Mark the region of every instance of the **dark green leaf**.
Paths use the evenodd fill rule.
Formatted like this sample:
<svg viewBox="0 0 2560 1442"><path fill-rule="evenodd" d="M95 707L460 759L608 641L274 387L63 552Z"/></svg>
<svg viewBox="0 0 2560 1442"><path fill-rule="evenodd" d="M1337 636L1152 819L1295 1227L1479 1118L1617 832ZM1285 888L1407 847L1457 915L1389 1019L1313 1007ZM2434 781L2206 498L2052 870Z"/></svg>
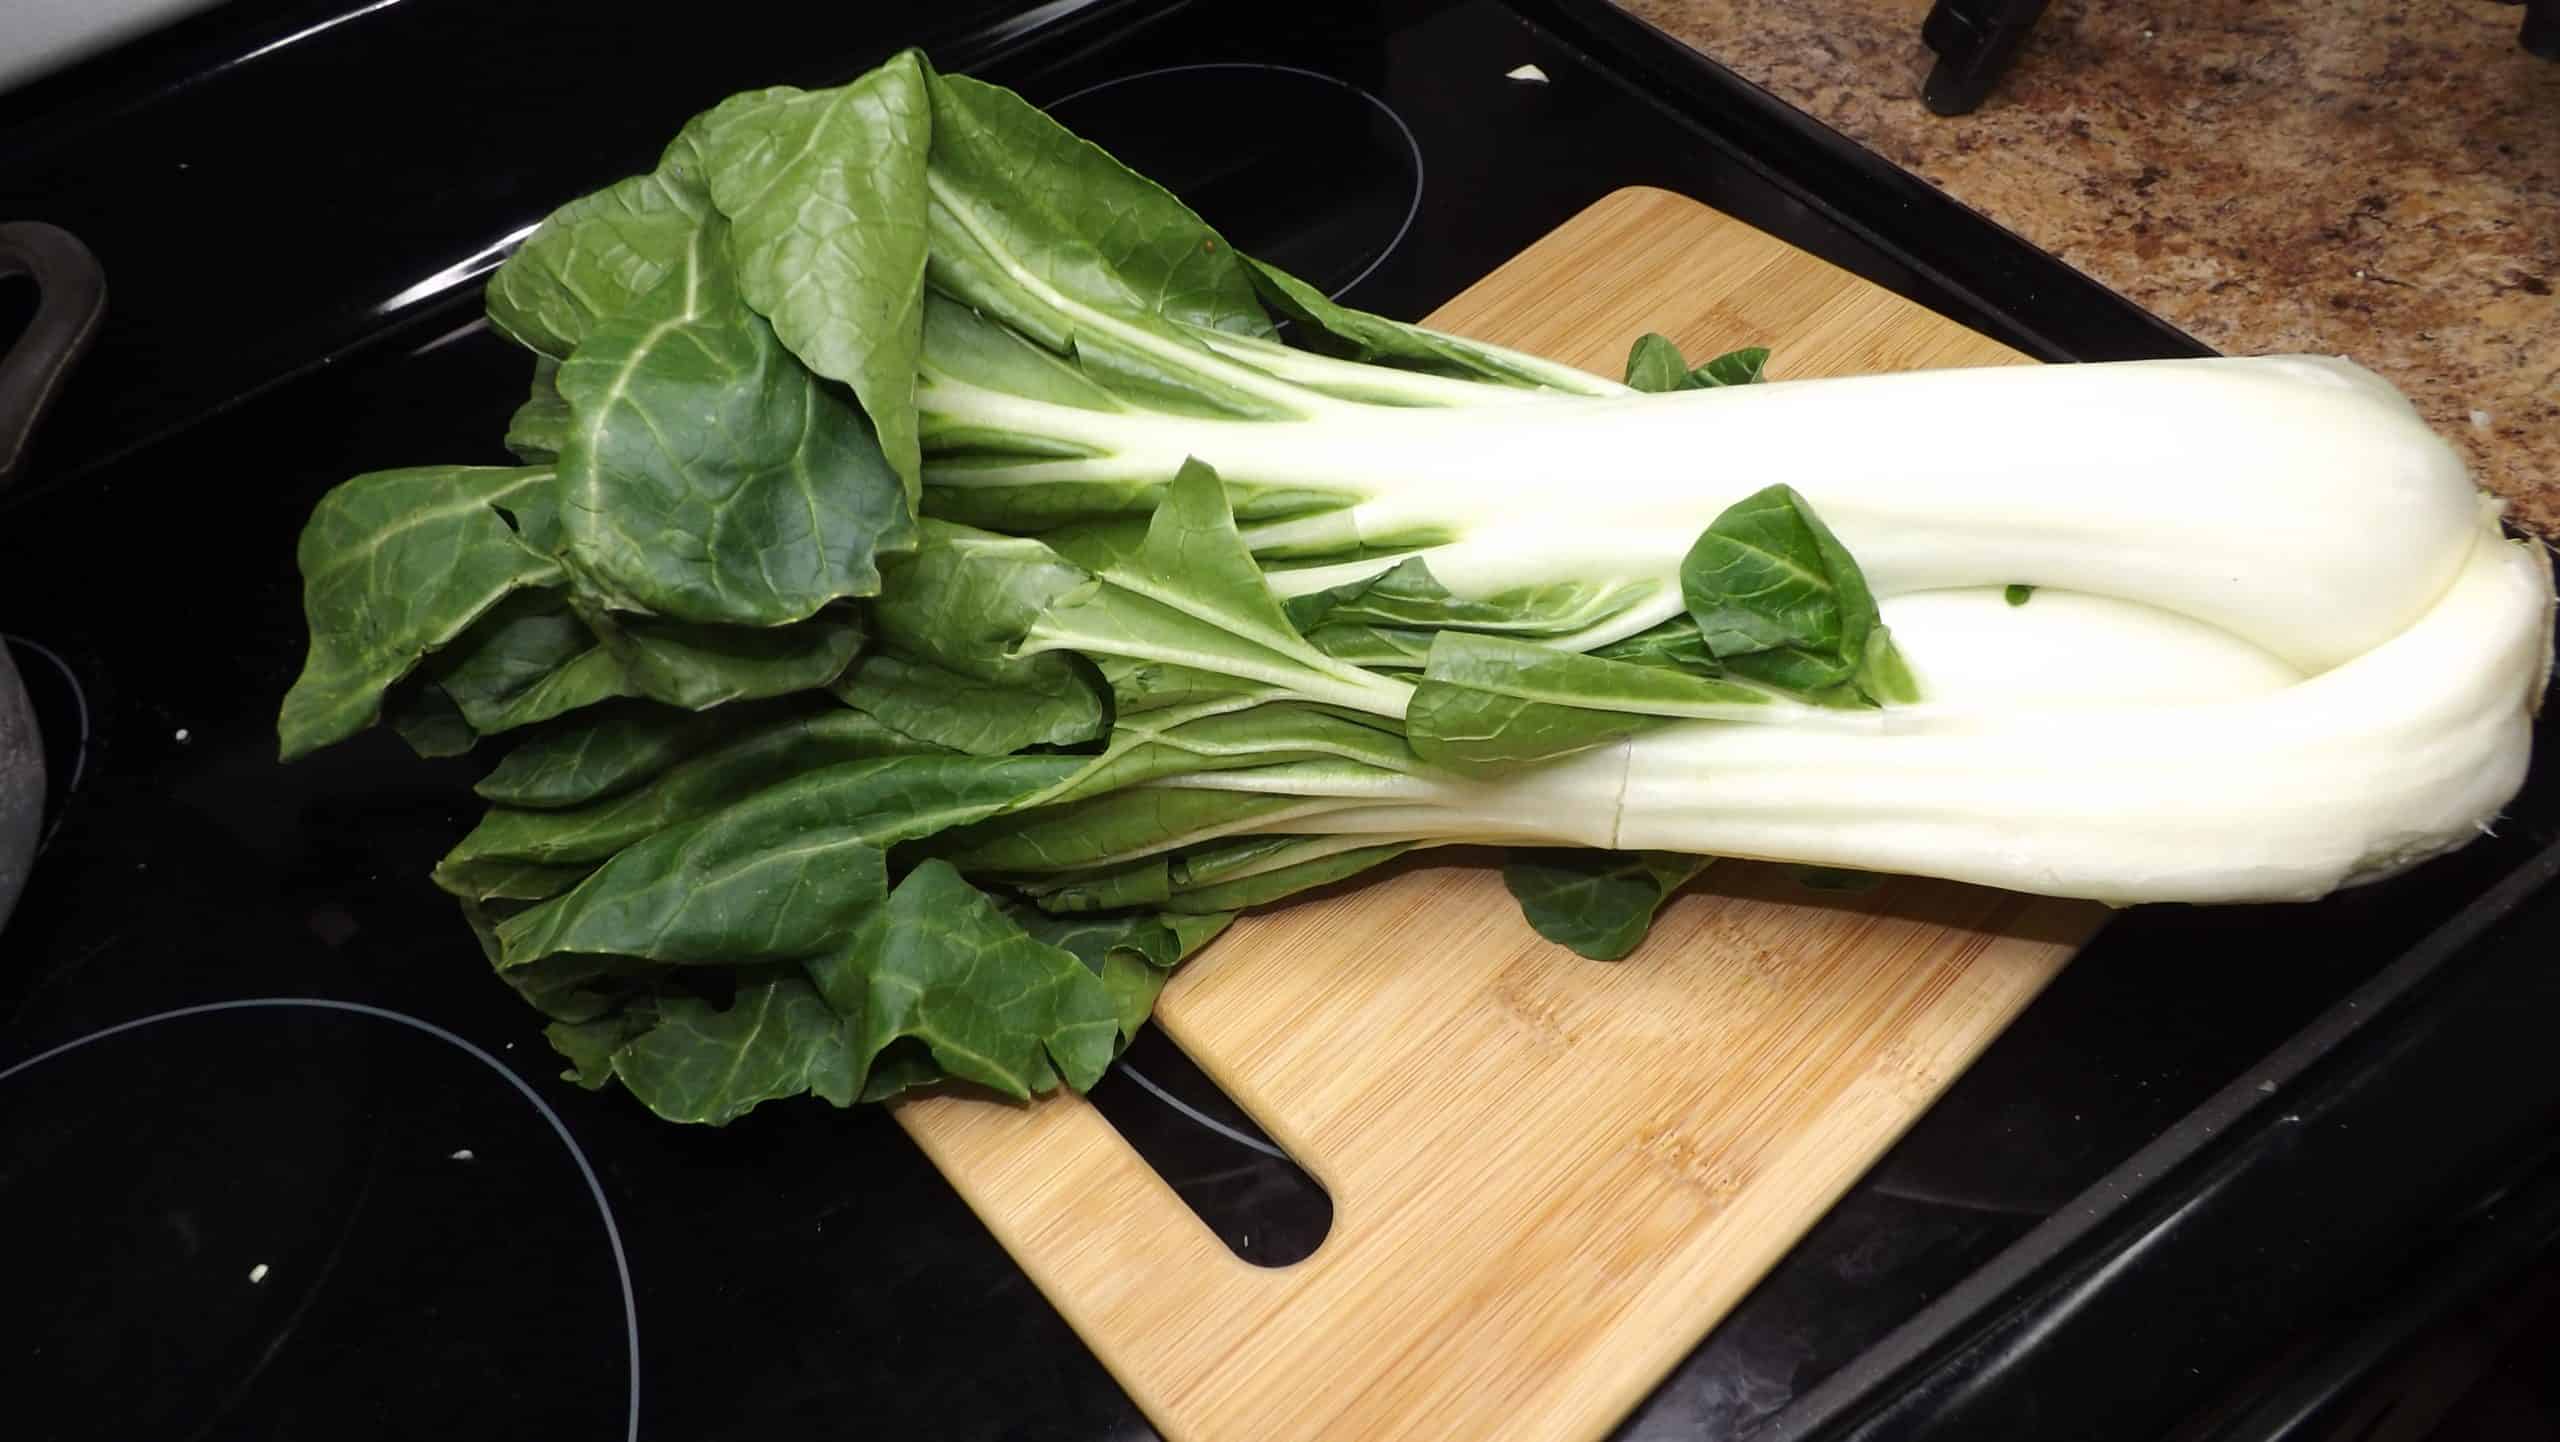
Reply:
<svg viewBox="0 0 2560 1442"><path fill-rule="evenodd" d="M385 715L391 728L423 759L464 755L474 747L479 737L451 699L440 688L429 682L414 679L396 688L386 703Z"/></svg>
<svg viewBox="0 0 2560 1442"><path fill-rule="evenodd" d="M857 826L834 826L807 811L749 799L729 811L645 838L607 862L579 886L498 924L503 965L513 969L559 955L635 955L669 963L727 965L805 957L825 947L882 898L887 888L884 850Z"/></svg>
<svg viewBox="0 0 2560 1442"><path fill-rule="evenodd" d="M1176 886L1168 905L1171 910L1226 913L1262 905L1369 870L1414 848L1414 841L1398 840L1362 845L1349 837L1261 837L1247 843L1220 843L1206 855L1188 855L1174 865Z"/></svg>
<svg viewBox="0 0 2560 1442"><path fill-rule="evenodd" d="M1113 1007L1116 1034L1115 1055L1124 1050L1151 1015L1156 1001L1170 977L1167 970L1149 965L1123 949L1106 953L1099 975Z"/></svg>
<svg viewBox="0 0 2560 1442"><path fill-rule="evenodd" d="M622 849L577 888L498 924L504 966L516 967L561 953L643 957L667 962L724 964L809 958L829 946L886 891L884 848L982 818L1062 777L1077 764L1069 758L912 756L852 761L796 776L701 817L654 833Z"/></svg>
<svg viewBox="0 0 2560 1442"><path fill-rule="evenodd" d="M585 865L549 865L506 860L441 862L430 876L436 886L450 894L470 900L539 901L566 892L594 869Z"/></svg>
<svg viewBox="0 0 2560 1442"><path fill-rule="evenodd" d="M1613 960L1626 956L1641 942L1662 902L1707 866L1709 859L1673 853L1522 849L1508 854L1503 869L1504 880L1532 927L1544 938L1592 959Z"/></svg>
<svg viewBox="0 0 2560 1442"><path fill-rule="evenodd" d="M441 682L480 735L495 735L631 694L633 681L620 660L604 647L591 646L562 664L558 670L533 680L521 694L503 701L493 698L476 698L455 690L452 677Z"/></svg>
<svg viewBox="0 0 2560 1442"><path fill-rule="evenodd" d="M1124 864L1094 872L1076 873L1064 878L1045 878L1038 884L1022 886L1044 913L1064 915L1120 911L1141 907L1161 907L1171 896L1170 868L1165 857L1157 856L1131 864Z"/></svg>
<svg viewBox="0 0 2560 1442"><path fill-rule="evenodd" d="M530 465L549 465L556 461L570 422L569 410L556 385L558 362L546 355L537 354L528 398L513 415L503 444L521 461Z"/></svg>
<svg viewBox="0 0 2560 1442"><path fill-rule="evenodd" d="M1125 955L1159 971L1169 970L1223 931L1232 916L1173 914L1058 915L1027 907L1013 907L1007 912L1036 939L1069 951L1098 973L1110 955Z"/></svg>
<svg viewBox="0 0 2560 1442"><path fill-rule="evenodd" d="M942 521L919 522L916 548L883 564L889 584L873 608L883 637L910 655L983 680L1014 685L1039 667L1005 657L1044 611L1088 582L1090 575L1039 540L1002 535Z"/></svg>
<svg viewBox="0 0 2560 1442"><path fill-rule="evenodd" d="M1034 673L1025 684L1009 685L980 680L884 650L872 654L836 684L833 691L845 704L877 719L885 726L934 745L981 756L999 756L1041 744L1070 744L1090 739L1103 723L1100 695L1092 684L1064 669Z"/></svg>
<svg viewBox="0 0 2560 1442"><path fill-rule="evenodd" d="M1025 875L1105 869L1191 844L1359 804L1335 798L1313 799L1298 795L1185 788L1138 788L1006 816L943 837L935 850L970 873Z"/></svg>
<svg viewBox="0 0 2560 1442"><path fill-rule="evenodd" d="M1096 670L1106 684L1116 716L1124 721L1138 713L1171 710L1227 711L1285 699L1290 693L1277 686L1253 686L1213 672L1197 670L1165 662L1105 655L1092 658Z"/></svg>
<svg viewBox="0 0 2560 1442"><path fill-rule="evenodd" d="M540 721L574 709L627 694L627 682L616 664L557 591L531 590L516 593L496 607L459 640L429 660L421 673L453 701L474 729L485 735Z"/></svg>
<svg viewBox="0 0 2560 1442"><path fill-rule="evenodd" d="M635 1027L635 1020L627 1011L587 1022L554 1022L545 1027L545 1037L571 1067L562 1077L589 1091L599 1090L613 1079L612 1053L646 1027ZM654 1024L654 1012L645 1019Z"/></svg>
<svg viewBox="0 0 2560 1442"><path fill-rule="evenodd" d="M1069 951L1100 976L1114 1003L1121 1046L1132 1040L1150 1014L1172 968L1207 945L1233 920L1233 913L1185 914L1181 913L1055 916L1024 907L1008 911L1034 938Z"/></svg>
<svg viewBox="0 0 2560 1442"><path fill-rule="evenodd" d="M1302 704L1285 702L1240 705L1228 697L1192 705L1122 714L1105 750L1054 790L1033 799L1043 806L1100 794L1160 778L1300 761L1331 759L1354 762L1386 772L1413 774L1425 768L1396 732Z"/></svg>
<svg viewBox="0 0 2560 1442"><path fill-rule="evenodd" d="M486 960L494 967L499 962L501 953L496 931L497 922L517 908L519 904L505 901L485 902L465 896L460 902L460 909Z"/></svg>
<svg viewBox="0 0 2560 1442"><path fill-rule="evenodd" d="M421 668L420 677L445 695L477 735L491 735L535 723L631 693L631 680L557 591L525 590L514 593Z"/></svg>
<svg viewBox="0 0 2560 1442"><path fill-rule="evenodd" d="M939 281L946 266L978 285L943 281L943 289L1063 353L1077 337L1059 326L1056 307L1026 297L1023 286L986 273L999 264L1026 272L1032 284L1076 303L1125 317L1145 317L1247 335L1267 335L1271 331L1246 273L1224 240L1172 195L1069 131L1009 90L957 75L930 76L933 127L931 161L935 234L931 264Z"/></svg>
<svg viewBox="0 0 2560 1442"><path fill-rule="evenodd" d="M1303 632L1308 644L1331 658L1371 670L1419 670L1426 664L1434 630L1362 624L1329 624L1316 626Z"/></svg>
<svg viewBox="0 0 2560 1442"><path fill-rule="evenodd" d="M2012 583L2004 588L2004 601L2010 606L2015 607L2027 604L2036 589L2034 585Z"/></svg>
<svg viewBox="0 0 2560 1442"><path fill-rule="evenodd" d="M279 723L280 752L287 761L356 733L380 719L385 693L431 653L452 642L500 602L520 589L551 584L561 576L557 563L519 538L503 510L552 487L552 472L537 469L435 467L373 473L344 483L321 499L302 535L298 552L309 638L307 663L283 702Z"/></svg>
<svg viewBox="0 0 2560 1442"><path fill-rule="evenodd" d="M806 979L780 976L741 987L725 1011L689 997L668 997L658 1003L656 1024L610 1053L613 1071L630 1091L659 1116L672 1121L724 1125L766 1101L811 1093L840 1107L852 1104L861 1087L862 1071L847 1028Z"/></svg>
<svg viewBox="0 0 2560 1442"><path fill-rule="evenodd" d="M829 706L816 711L787 710L743 726L735 735L672 766L637 787L584 805L544 810L493 809L446 858L447 864L489 860L513 860L553 865L598 863L651 834L704 816L793 777L860 759L933 753L938 750L858 713Z"/></svg>
<svg viewBox="0 0 2560 1442"><path fill-rule="evenodd" d="M927 482L920 514L960 524L1047 535L1052 529L1101 518L1143 521L1162 493L1162 470L1141 461L1129 464L1120 475L1087 479L1021 478L1021 467L1048 464L1018 456L977 454L956 456L938 452L926 461ZM924 399L930 407L934 392L928 390Z"/></svg>
<svg viewBox="0 0 2560 1442"><path fill-rule="evenodd" d="M887 1101L913 1089L939 1083L948 1078L924 1043L913 1038L902 1038L892 1042L874 1057L859 1097L865 1103Z"/></svg>
<svg viewBox="0 0 2560 1442"><path fill-rule="evenodd" d="M499 331L553 361L565 360L602 322L618 315L660 283L694 242L711 206L696 177L676 173L663 164L657 171L628 179L568 203L548 217L490 279L485 297L489 316Z"/></svg>
<svg viewBox="0 0 2560 1442"><path fill-rule="evenodd" d="M834 601L878 591L877 556L910 547L914 530L902 484L882 456L863 413L792 358L763 318L746 306L716 250L722 227L708 224L659 286L597 328L561 366L557 383L574 417L560 455L560 498L566 557L590 598L613 607L686 622L771 626L807 618Z"/></svg>
<svg viewBox="0 0 2560 1442"><path fill-rule="evenodd" d="M707 715L636 704L602 712L572 727L550 731L516 746L474 789L484 800L510 807L554 809L576 806L622 794L729 734L746 732L770 716L743 708ZM799 702L795 709L812 712L815 708Z"/></svg>
<svg viewBox="0 0 2560 1442"><path fill-rule="evenodd" d="M885 904L872 911L845 944L810 962L808 973L868 1056L899 1038L921 1039L943 1071L1021 1099L1053 1089L1060 1078L1080 1092L1098 1079L1114 1054L1119 1028L1118 1004L1103 980L1072 953L1034 938L945 863L928 861L909 874Z"/></svg>
<svg viewBox="0 0 2560 1442"><path fill-rule="evenodd" d="M866 635L861 614L853 605L840 602L801 622L765 627L689 623L633 616L590 606L585 618L638 695L690 710L703 710L733 702L780 696L827 686L843 674L860 650Z"/></svg>
<svg viewBox="0 0 2560 1442"><path fill-rule="evenodd" d="M926 161L933 126L920 57L909 51L842 87L812 92L783 87L737 96L702 117L695 130L713 201L729 221L728 245L742 295L810 371L851 387L877 431L878 445L913 506L920 476L914 390L920 352L927 239Z"/></svg>
<svg viewBox="0 0 2560 1442"><path fill-rule="evenodd" d="M498 975L529 1004L552 1019L579 1025L619 1014L644 1003L665 980L666 968L649 962L611 956L559 956L524 966L501 969ZM466 913L474 905L466 901Z"/></svg>
<svg viewBox="0 0 2560 1442"><path fill-rule="evenodd" d="M1001 754L1033 745L1068 745L1090 740L1106 719L1101 695L1089 669L1067 654L1009 655L1044 609L1089 581L1084 572L1034 540L1002 536L930 519L920 525L917 551L885 564L886 591L873 610L886 646L843 680L836 691L848 703L911 735L977 754Z"/></svg>
<svg viewBox="0 0 2560 1442"><path fill-rule="evenodd" d="M1194 328L1258 337L1271 329L1243 269L1224 241L1168 193L1064 129L1010 92L962 77L932 77L934 114L928 271L935 287L1074 362L1089 380L1151 409L1202 415L1278 416L1291 413L1200 341Z"/></svg>

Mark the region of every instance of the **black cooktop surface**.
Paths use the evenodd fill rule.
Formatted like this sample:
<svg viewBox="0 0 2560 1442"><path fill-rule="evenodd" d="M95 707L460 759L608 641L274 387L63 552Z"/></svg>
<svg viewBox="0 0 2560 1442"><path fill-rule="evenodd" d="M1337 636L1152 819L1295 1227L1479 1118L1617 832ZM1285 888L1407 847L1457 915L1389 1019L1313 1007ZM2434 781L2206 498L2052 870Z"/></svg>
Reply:
<svg viewBox="0 0 2560 1442"><path fill-rule="evenodd" d="M1222 6L899 7L790 27L809 7L745 2L711 39L656 33L605 6L345 4L253 23L221 12L39 92L94 85L95 103L0 106L22 147L0 167L0 207L79 230L105 259L114 299L109 328L20 490L0 498L0 624L36 699L54 779L46 848L0 949L0 1263L12 1281L0 1370L26 1437L1133 1438L1151 1434L1117 1386L885 1115L793 1103L717 1131L678 1129L572 1085L425 870L473 820L470 759L423 764L380 731L289 768L274 763L273 717L303 644L291 543L314 498L351 472L431 460L488 460L522 389L522 359L477 321L477 282L545 209L638 164L696 107L750 84L841 80L919 38L945 63L1009 83L1188 199L1236 242L1369 309L1416 317L1610 189L1644 183L1684 192L2048 358L2178 353L2191 343L1973 218L1858 164L1726 78L1670 106L1645 76L1596 59L1560 9L1467 0L1315 5L1290 26L1237 26ZM2413 877L2306 910L2139 912L2113 927L1625 1425L1626 1438L1733 1436L1776 1414L2048 1215L2551 836L2548 768L2507 834ZM1243 1256L1279 1264L1322 1244L1324 1196L1164 1040L1149 1037L1095 1100ZM617 84L571 62L611 50Z"/></svg>

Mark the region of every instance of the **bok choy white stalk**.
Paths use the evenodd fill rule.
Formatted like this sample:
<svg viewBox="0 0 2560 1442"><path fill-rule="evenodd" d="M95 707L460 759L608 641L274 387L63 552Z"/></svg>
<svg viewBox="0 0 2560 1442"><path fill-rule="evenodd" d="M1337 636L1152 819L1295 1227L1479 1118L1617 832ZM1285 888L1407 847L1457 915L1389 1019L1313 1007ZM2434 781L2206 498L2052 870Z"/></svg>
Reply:
<svg viewBox="0 0 2560 1442"><path fill-rule="evenodd" d="M1806 497L1855 554L1877 594L2016 582L2111 596L2194 617L2312 670L2337 664L2407 627L2450 583L2476 529L2471 488L2460 460L2385 382L2345 362L2302 356L1982 369L1740 386L1507 407L1372 405L1274 422L1081 407L989 391L926 373L927 446L946 425L969 438L966 458L926 467L928 509L1010 528L1145 507L1186 458L1207 462L1226 479L1240 516L1285 508L1303 513L1249 522L1242 533L1257 557L1301 563L1273 576L1282 595L1302 594L1373 573L1376 551L1418 555L1454 594L1479 597L1526 585L1640 581L1652 588L1586 634L1595 644L1652 626L1681 610L1674 580L1681 556L1714 516L1776 475ZM996 445L1081 453L1074 459L992 460Z"/></svg>

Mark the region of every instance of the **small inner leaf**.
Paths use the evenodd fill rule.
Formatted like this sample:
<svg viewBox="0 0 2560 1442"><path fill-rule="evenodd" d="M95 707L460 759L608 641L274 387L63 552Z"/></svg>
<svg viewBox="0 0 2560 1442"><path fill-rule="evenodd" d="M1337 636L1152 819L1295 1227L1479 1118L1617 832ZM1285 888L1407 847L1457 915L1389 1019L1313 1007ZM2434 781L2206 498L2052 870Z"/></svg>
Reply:
<svg viewBox="0 0 2560 1442"><path fill-rule="evenodd" d="M1868 638L1877 625L1878 609L1854 560L1801 496L1786 486L1777 484L1736 503L1717 517L1684 558L1681 572L1684 599L1709 651L1733 674L1800 693L1819 693L1851 682L1865 660Z"/></svg>
<svg viewBox="0 0 2560 1442"><path fill-rule="evenodd" d="M1636 390L1653 393L1666 393L1690 388L1688 367L1676 345L1666 337L1649 332L1637 340L1631 349L1625 372L1625 384Z"/></svg>
<svg viewBox="0 0 2560 1442"><path fill-rule="evenodd" d="M1441 584L1421 557L1410 557L1370 578L1290 598L1283 607L1293 627L1310 636L1318 628L1358 625L1414 631L1457 629L1528 636L1559 636L1596 626L1656 592L1655 582L1639 579L1597 582L1563 581L1516 587L1478 600L1458 597Z"/></svg>
<svg viewBox="0 0 2560 1442"><path fill-rule="evenodd" d="M1506 857L1502 877L1532 927L1548 940L1595 960L1617 960L1629 954L1644 939L1661 904L1709 864L1709 858L1662 852L1626 852L1520 849Z"/></svg>
<svg viewBox="0 0 2560 1442"><path fill-rule="evenodd" d="M1770 353L1766 347L1748 347L1721 354L1695 368L1689 368L1673 341L1656 333L1640 337L1630 351L1626 384L1635 390L1659 393L1761 383Z"/></svg>
<svg viewBox="0 0 2560 1442"><path fill-rule="evenodd" d="M1767 347L1747 347L1720 355L1693 369L1689 376L1690 388L1707 388L1760 383L1765 380L1765 368L1771 353Z"/></svg>

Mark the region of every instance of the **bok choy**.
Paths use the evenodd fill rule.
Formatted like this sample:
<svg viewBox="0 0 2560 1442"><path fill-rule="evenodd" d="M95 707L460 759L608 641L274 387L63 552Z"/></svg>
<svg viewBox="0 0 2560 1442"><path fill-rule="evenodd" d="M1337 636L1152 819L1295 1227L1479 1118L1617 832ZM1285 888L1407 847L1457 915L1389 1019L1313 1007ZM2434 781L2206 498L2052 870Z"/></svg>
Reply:
<svg viewBox="0 0 2560 1442"><path fill-rule="evenodd" d="M1592 956L1623 956L1663 901L1715 856L1944 877L2113 903L2306 899L2405 867L2476 835L2520 786L2549 659L2553 590L2543 549L2508 540L2454 455L2386 383L2342 361L2292 357L2059 366L1769 383L1757 347L1692 364L1660 336L1634 337L1624 383L1351 309L1245 255L1169 195L1000 88L937 72L912 52L839 89L740 94L682 127L653 170L562 206L491 280L490 319L533 354L529 394L504 433L518 465L408 468L354 478L322 498L300 543L311 650L278 723L288 760L386 721L423 754L508 743L477 788L490 809L433 872L584 1084L618 1081L667 1118L715 1123L800 1093L843 1105L953 1078L1019 1097L1093 1082L1148 1014L1167 971L1245 910L1450 842L1513 847L1504 877L1541 933Z"/></svg>

